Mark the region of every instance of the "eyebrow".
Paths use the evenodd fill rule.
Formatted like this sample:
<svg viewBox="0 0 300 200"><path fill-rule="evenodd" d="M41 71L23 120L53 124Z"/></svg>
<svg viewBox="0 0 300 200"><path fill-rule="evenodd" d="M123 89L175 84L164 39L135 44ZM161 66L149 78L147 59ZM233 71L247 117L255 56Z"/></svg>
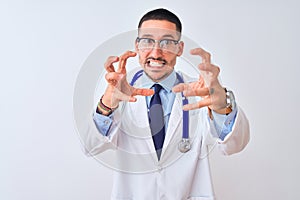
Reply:
<svg viewBox="0 0 300 200"><path fill-rule="evenodd" d="M175 37L174 36L170 34L165 34L167 35L163 35L162 38L170 38L175 39ZM151 34L143 34L142 37L150 37L150 38L154 36Z"/></svg>

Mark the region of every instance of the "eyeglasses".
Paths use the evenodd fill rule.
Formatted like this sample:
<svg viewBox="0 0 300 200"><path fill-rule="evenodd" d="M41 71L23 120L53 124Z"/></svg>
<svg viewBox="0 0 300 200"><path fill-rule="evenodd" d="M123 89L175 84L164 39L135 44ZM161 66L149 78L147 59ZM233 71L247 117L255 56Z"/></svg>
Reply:
<svg viewBox="0 0 300 200"><path fill-rule="evenodd" d="M148 51L152 50L155 46L156 42L157 43L159 44L159 48L163 50L170 51L176 51L177 46L176 46L179 42L178 40L166 39L159 40L155 40L151 38L141 38L137 37L137 39L136 39L138 43L138 49L146 51Z"/></svg>

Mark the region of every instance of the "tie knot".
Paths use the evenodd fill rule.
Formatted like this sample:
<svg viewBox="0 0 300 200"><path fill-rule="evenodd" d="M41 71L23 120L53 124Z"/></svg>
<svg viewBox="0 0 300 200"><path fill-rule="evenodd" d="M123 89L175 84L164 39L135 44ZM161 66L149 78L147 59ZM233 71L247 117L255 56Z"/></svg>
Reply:
<svg viewBox="0 0 300 200"><path fill-rule="evenodd" d="M155 94L158 94L162 88L162 86L158 84L154 84L153 86L155 91Z"/></svg>

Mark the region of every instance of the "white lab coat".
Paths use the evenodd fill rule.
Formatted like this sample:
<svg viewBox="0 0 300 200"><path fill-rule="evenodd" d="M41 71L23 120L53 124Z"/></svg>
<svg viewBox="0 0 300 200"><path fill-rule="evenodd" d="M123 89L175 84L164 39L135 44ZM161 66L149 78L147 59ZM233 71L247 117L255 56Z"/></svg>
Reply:
<svg viewBox="0 0 300 200"><path fill-rule="evenodd" d="M178 148L178 144L181 140L182 134L182 103L180 94L177 94L175 100L172 110L160 161L158 161L153 143L149 126L145 97L137 97L137 102L133 103L123 103L114 114L114 122L109 131L109 136L104 136L99 133L91 116L85 134L81 135L86 153L93 156L103 164L115 169L114 178L114 183L111 196L111 200L211 200L215 199L213 190L208 157L211 150L218 148L223 154L228 155L241 151L245 147L249 140L249 126L248 121L241 108L238 108L237 116L231 133L229 133L223 141L218 139L216 130L213 121L208 118L208 108L203 108L189 112L189 136L192 142L192 149L186 153L179 152Z"/></svg>

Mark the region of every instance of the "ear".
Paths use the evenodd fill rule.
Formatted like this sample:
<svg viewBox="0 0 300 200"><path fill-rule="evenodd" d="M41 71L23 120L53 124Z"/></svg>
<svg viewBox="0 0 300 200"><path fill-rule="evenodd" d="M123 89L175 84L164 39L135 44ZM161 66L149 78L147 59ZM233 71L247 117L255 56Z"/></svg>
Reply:
<svg viewBox="0 0 300 200"><path fill-rule="evenodd" d="M135 52L138 52L138 43L136 39L135 42Z"/></svg>
<svg viewBox="0 0 300 200"><path fill-rule="evenodd" d="M182 41L180 41L178 45L178 51L177 55L178 57L182 55L184 47L184 42Z"/></svg>

